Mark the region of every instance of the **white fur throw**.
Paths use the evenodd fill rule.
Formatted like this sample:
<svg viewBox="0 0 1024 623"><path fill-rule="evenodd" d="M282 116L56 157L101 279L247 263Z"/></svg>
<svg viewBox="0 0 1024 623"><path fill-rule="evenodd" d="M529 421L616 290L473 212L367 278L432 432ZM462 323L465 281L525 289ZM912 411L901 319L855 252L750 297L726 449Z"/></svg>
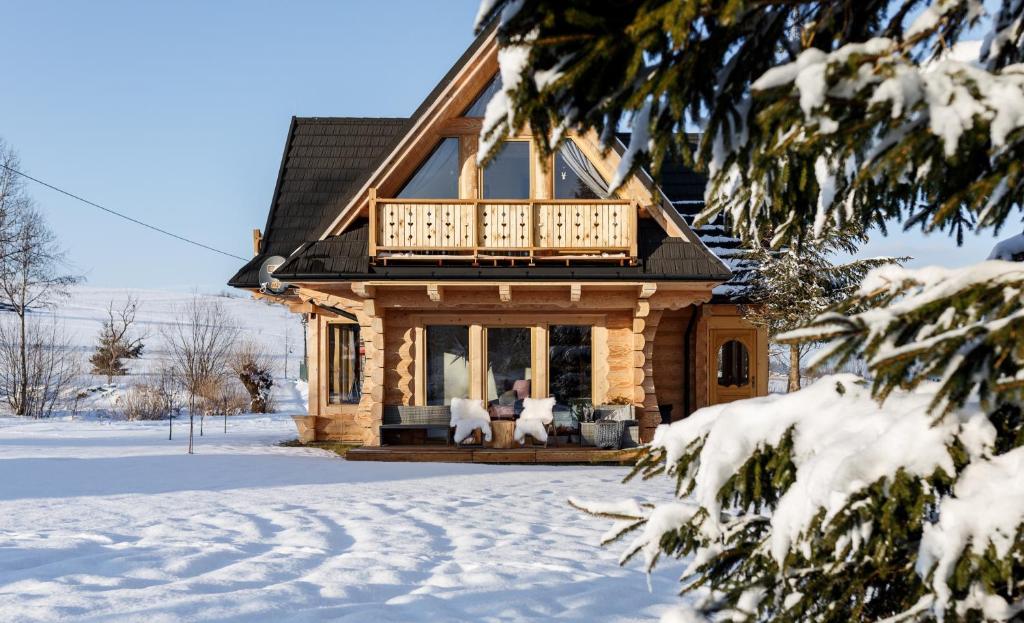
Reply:
<svg viewBox="0 0 1024 623"><path fill-rule="evenodd" d="M455 444L459 444L471 435L477 429L481 430L486 441L490 441L492 437L490 422L490 417L481 400L474 400L459 398L453 398L450 406L451 410L451 427L455 428L454 437Z"/></svg>
<svg viewBox="0 0 1024 623"><path fill-rule="evenodd" d="M548 439L546 428L553 420L553 411L556 401L554 397L539 399L525 398L524 403L524 409L515 423L514 440L523 445L527 434L542 443L546 443Z"/></svg>

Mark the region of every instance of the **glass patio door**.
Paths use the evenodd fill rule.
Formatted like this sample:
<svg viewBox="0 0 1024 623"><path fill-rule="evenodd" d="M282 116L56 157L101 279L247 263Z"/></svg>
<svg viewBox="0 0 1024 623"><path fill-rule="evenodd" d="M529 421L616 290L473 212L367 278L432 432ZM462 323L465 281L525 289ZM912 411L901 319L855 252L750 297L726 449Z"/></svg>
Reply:
<svg viewBox="0 0 1024 623"><path fill-rule="evenodd" d="M484 395L488 406L497 417L512 417L521 410L523 400L531 395L533 376L532 347L532 329L528 327L485 327Z"/></svg>

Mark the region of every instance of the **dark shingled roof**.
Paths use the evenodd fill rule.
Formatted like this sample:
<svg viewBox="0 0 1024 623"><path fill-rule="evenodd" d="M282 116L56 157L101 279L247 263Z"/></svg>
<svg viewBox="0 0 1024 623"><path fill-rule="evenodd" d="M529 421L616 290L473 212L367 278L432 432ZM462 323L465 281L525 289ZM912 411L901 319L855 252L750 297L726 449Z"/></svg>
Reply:
<svg viewBox="0 0 1024 623"><path fill-rule="evenodd" d="M278 179L264 232L264 240L260 254L252 259L229 281L229 285L239 287L258 287L258 269L265 259L275 255L287 257L306 242L318 238L404 133L409 120L400 118L314 118L292 118Z"/></svg>

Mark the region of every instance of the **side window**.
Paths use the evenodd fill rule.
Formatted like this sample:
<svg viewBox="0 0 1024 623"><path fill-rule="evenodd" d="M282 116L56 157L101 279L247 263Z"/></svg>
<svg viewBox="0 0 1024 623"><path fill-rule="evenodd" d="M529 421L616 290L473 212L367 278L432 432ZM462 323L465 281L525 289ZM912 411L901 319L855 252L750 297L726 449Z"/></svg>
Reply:
<svg viewBox="0 0 1024 623"><path fill-rule="evenodd" d="M718 372L717 379L718 385L724 387L733 386L740 387L748 385L750 380L750 372L749 353L745 345L737 340L729 340L721 346L718 355Z"/></svg>
<svg viewBox="0 0 1024 623"><path fill-rule="evenodd" d="M327 325L328 339L328 359L327 363L328 379L328 404L355 404L360 401L361 389L361 365L359 325L353 324L332 323Z"/></svg>
<svg viewBox="0 0 1024 623"><path fill-rule="evenodd" d="M455 138L444 138L419 168L398 194L396 198L415 199L439 199L458 198L459 160L459 140Z"/></svg>

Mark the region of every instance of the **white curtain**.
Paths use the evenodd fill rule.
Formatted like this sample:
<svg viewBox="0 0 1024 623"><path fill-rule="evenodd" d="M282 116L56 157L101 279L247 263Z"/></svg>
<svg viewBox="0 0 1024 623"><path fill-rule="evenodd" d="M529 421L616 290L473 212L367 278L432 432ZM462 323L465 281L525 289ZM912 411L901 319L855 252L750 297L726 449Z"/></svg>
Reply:
<svg viewBox="0 0 1024 623"><path fill-rule="evenodd" d="M607 199L609 195L609 187L596 168L575 144L572 140L567 140L561 146L559 152L565 162L587 187L600 198Z"/></svg>

